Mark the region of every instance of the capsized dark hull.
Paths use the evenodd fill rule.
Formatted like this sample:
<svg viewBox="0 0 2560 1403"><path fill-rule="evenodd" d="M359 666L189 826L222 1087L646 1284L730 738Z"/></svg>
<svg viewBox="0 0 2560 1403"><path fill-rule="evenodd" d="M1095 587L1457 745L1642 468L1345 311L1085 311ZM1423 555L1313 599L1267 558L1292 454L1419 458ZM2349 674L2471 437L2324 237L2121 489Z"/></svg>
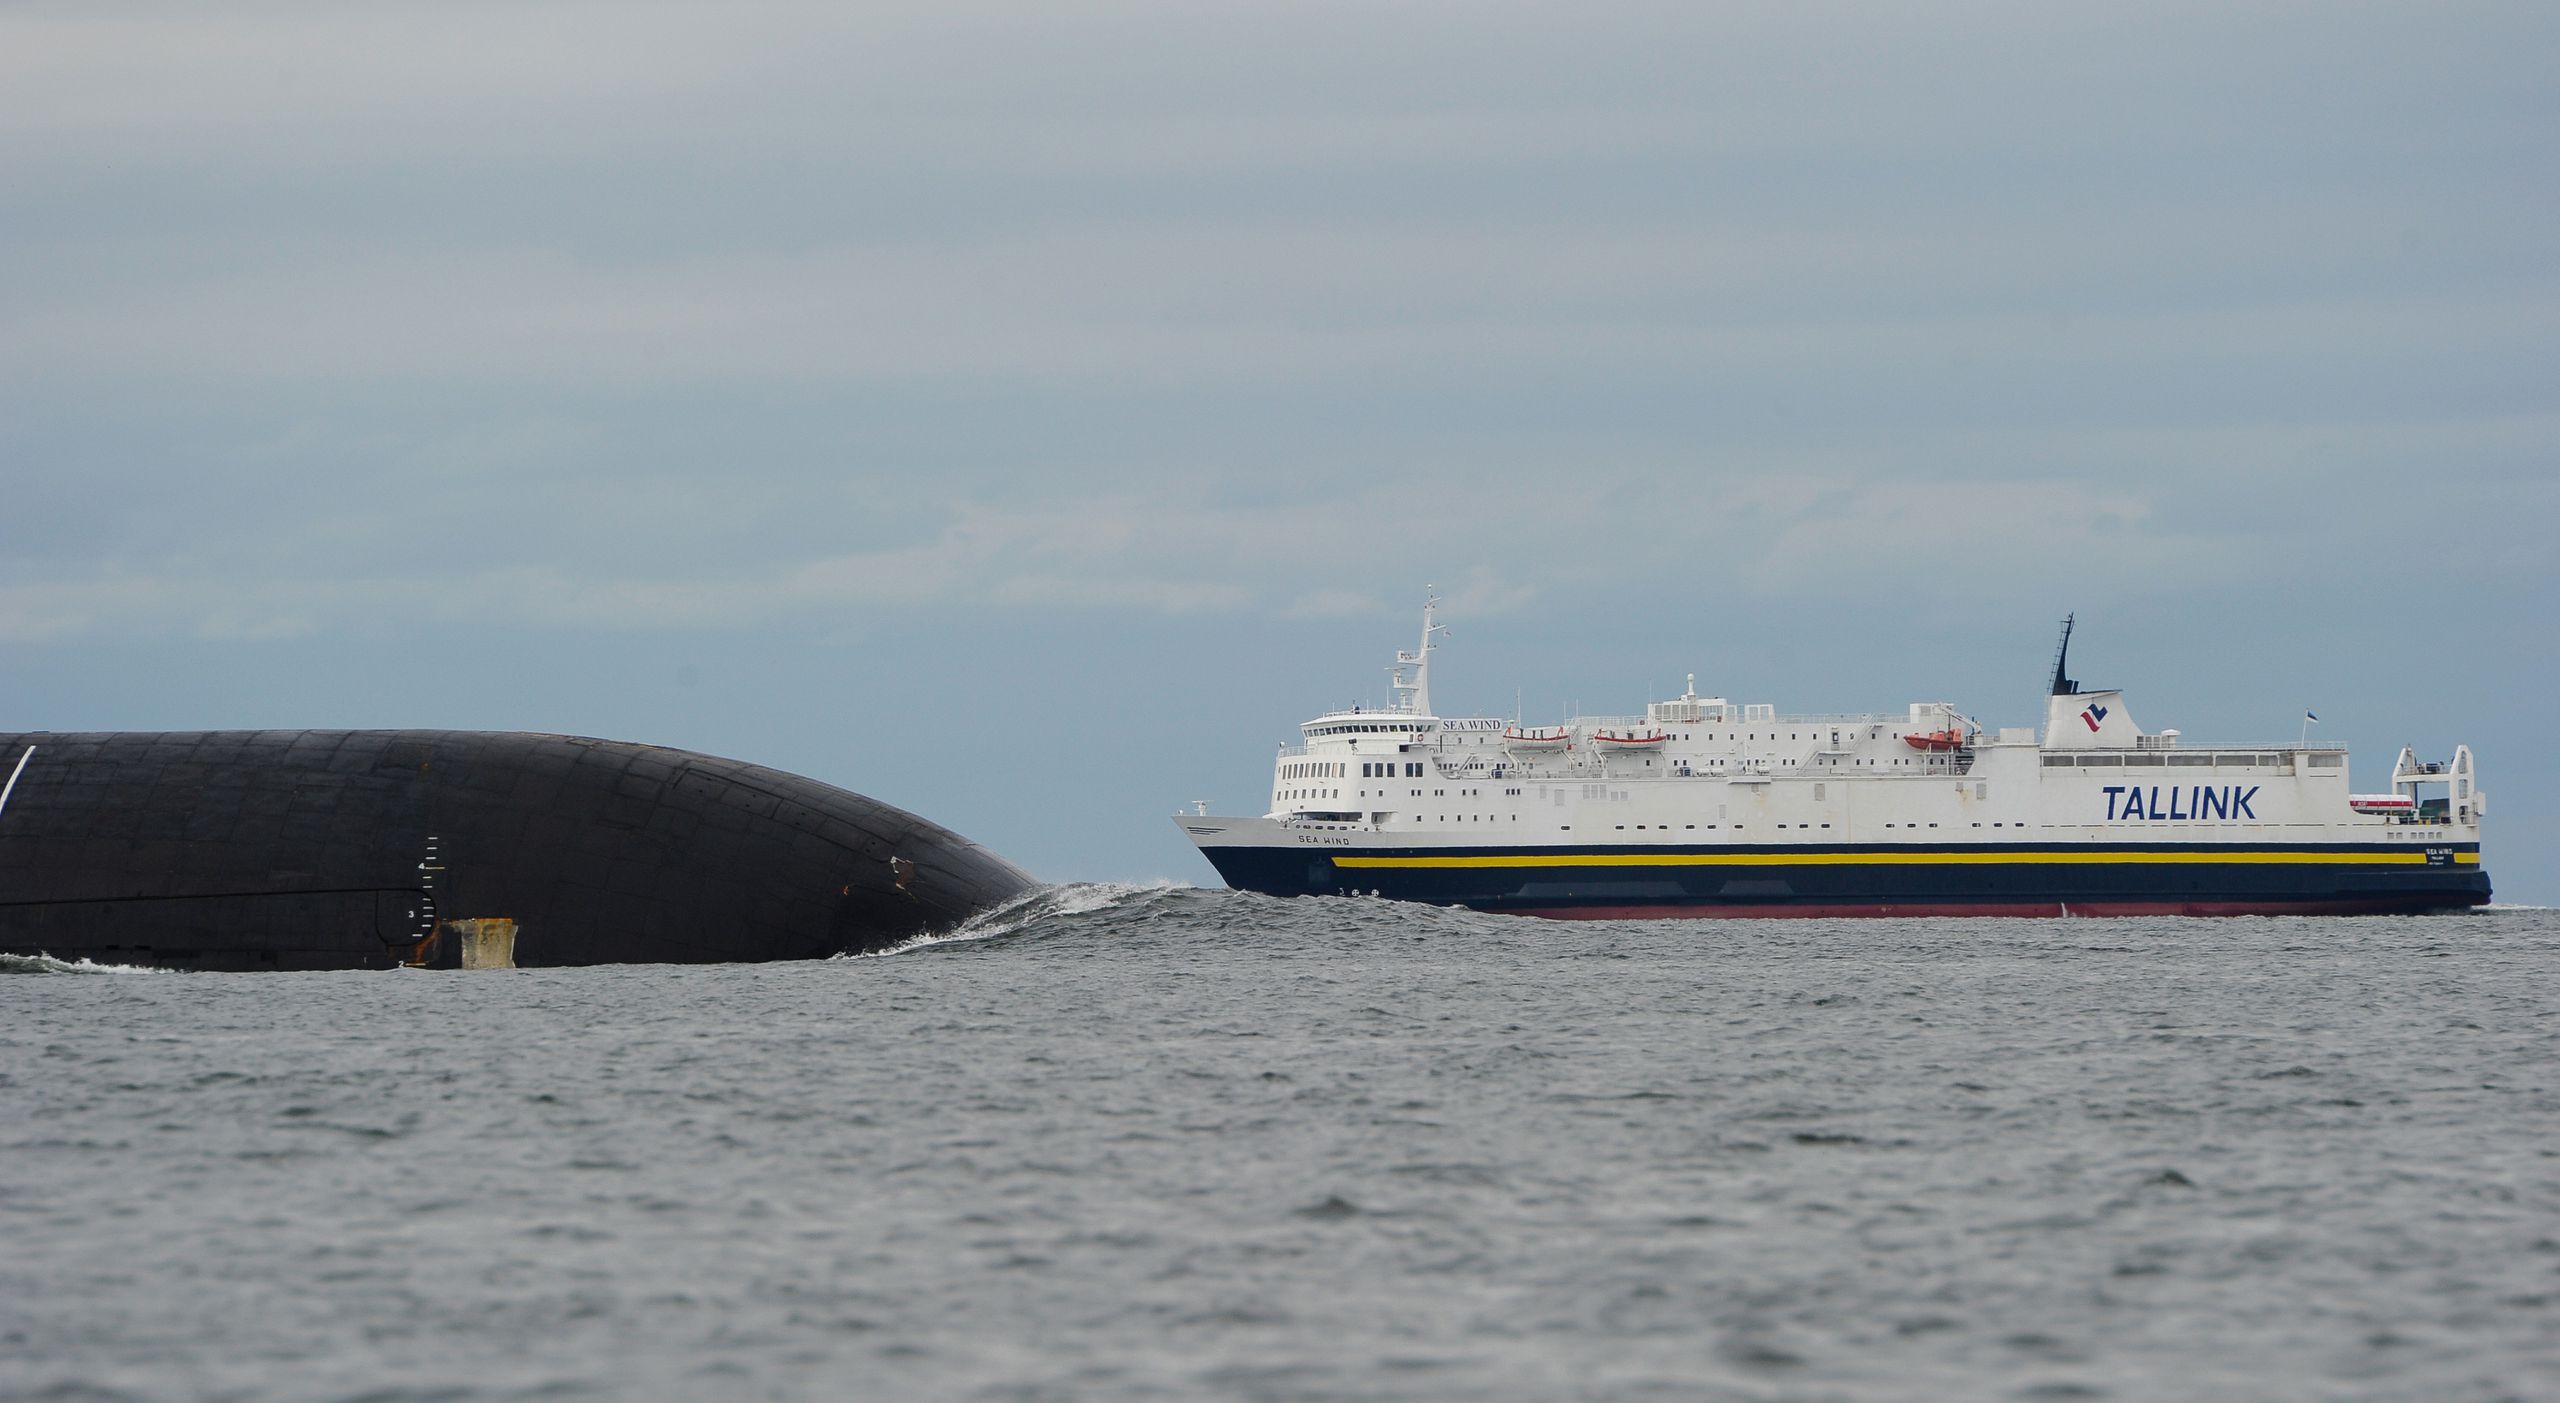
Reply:
<svg viewBox="0 0 2560 1403"><path fill-rule="evenodd" d="M2301 844L1917 845L1827 848L1760 846L1625 848L1578 851L1547 848L1450 847L1345 849L1204 844L1202 852L1231 887L1274 895L1363 895L1560 918L2014 915L2397 914L2466 909L2491 900L2476 844Z"/></svg>
<svg viewBox="0 0 2560 1403"><path fill-rule="evenodd" d="M0 809L0 952L211 969L330 969L454 963L448 919L512 919L518 965L784 960L874 949L953 924L1031 888L1030 876L985 848L914 814L836 787L755 764L628 742L500 731L282 731L0 734L0 780L16 779Z"/></svg>

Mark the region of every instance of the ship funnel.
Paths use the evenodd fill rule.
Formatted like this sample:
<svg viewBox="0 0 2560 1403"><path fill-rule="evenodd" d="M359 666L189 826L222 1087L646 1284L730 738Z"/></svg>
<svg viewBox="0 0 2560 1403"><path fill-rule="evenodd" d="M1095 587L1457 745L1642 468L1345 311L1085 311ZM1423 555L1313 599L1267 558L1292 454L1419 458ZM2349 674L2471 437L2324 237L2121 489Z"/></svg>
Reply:
<svg viewBox="0 0 2560 1403"><path fill-rule="evenodd" d="M2138 747L2145 733L2134 722L2119 690L2056 694L2049 699L2043 744L2047 750L2101 749L2130 749Z"/></svg>

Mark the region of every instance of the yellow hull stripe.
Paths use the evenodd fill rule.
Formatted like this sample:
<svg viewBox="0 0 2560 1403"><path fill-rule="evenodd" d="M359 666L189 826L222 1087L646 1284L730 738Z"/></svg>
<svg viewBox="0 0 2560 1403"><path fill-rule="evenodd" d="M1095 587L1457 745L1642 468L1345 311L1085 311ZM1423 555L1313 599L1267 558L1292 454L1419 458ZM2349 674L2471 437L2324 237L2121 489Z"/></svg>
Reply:
<svg viewBox="0 0 2560 1403"><path fill-rule="evenodd" d="M2160 864L2257 865L2426 865L2429 859L2423 850L2360 852L2308 851L2135 851L2095 852L2047 851L1873 852L1605 853L1408 856L1331 855L1335 868L1475 868L1952 865L2068 864L2078 865ZM2476 851L2452 854L2458 865L2477 865L2480 859Z"/></svg>

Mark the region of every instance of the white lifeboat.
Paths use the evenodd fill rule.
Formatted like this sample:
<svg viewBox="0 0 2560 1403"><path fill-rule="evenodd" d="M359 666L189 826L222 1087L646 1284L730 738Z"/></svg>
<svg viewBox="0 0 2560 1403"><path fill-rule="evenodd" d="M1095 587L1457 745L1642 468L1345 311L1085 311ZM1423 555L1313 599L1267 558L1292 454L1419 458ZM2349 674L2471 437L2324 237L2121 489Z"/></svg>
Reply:
<svg viewBox="0 0 2560 1403"><path fill-rule="evenodd" d="M1594 733L1592 740L1606 751L1632 751L1661 750L1668 738L1667 733L1657 729L1650 731L1633 731L1619 732L1603 730Z"/></svg>
<svg viewBox="0 0 2560 1403"><path fill-rule="evenodd" d="M1507 749L1528 752L1544 752L1570 749L1570 732L1563 728L1548 730L1525 730L1515 726L1503 732L1503 742Z"/></svg>
<svg viewBox="0 0 2560 1403"><path fill-rule="evenodd" d="M2374 794L2358 795L2350 794L2347 801L2351 812L2367 814L2391 814L2414 815L2418 808L2417 800L2410 796L2398 794Z"/></svg>

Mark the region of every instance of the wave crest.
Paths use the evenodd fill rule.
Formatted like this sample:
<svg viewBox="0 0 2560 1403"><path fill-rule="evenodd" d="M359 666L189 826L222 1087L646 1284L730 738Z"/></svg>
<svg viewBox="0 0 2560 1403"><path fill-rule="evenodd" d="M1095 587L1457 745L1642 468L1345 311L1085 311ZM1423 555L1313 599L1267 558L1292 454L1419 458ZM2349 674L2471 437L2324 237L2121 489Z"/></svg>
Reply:
<svg viewBox="0 0 2560 1403"><path fill-rule="evenodd" d="M1163 880L1151 883L1069 883L1039 887L975 915L948 931L930 932L875 951L853 953L835 958L880 958L935 945L987 940L1014 935L1049 921L1139 908L1173 893L1195 890L1186 884Z"/></svg>
<svg viewBox="0 0 2560 1403"><path fill-rule="evenodd" d="M42 954L32 955L0 954L0 974L78 975L157 974L173 972L146 966L97 963L87 959L65 960Z"/></svg>

